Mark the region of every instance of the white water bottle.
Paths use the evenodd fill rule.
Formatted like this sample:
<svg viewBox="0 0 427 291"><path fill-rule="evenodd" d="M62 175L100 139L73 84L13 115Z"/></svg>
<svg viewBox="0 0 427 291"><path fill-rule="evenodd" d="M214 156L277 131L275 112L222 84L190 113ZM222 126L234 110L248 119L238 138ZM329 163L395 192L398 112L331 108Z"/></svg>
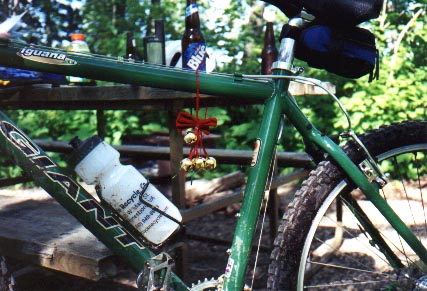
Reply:
<svg viewBox="0 0 427 291"><path fill-rule="evenodd" d="M89 185L93 184L97 185L102 199L118 212L122 218L126 220L136 229L150 242L157 245L162 243L176 231L178 230L182 217L178 209L137 170L133 166L127 165L122 165L119 160L120 153L110 145L106 143L98 136L94 136L82 142L77 138L73 139L70 143L74 148L72 159L72 163L74 163L76 173Z"/></svg>

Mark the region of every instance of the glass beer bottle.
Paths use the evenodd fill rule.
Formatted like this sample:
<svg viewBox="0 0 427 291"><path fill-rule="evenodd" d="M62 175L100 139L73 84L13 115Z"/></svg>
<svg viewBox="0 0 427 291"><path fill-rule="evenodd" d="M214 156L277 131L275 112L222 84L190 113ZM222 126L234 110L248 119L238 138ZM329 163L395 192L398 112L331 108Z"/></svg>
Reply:
<svg viewBox="0 0 427 291"><path fill-rule="evenodd" d="M278 55L278 51L275 44L275 39L274 34L273 23L271 22L267 22L266 27L266 31L264 41L264 46L262 51L261 60L261 74L265 75L269 75L272 74L271 68L273 63L277 60Z"/></svg>
<svg viewBox="0 0 427 291"><path fill-rule="evenodd" d="M136 40L135 42L134 34L131 32L127 32L126 43L126 53L125 58L130 61L137 61L139 60L137 55Z"/></svg>
<svg viewBox="0 0 427 291"><path fill-rule="evenodd" d="M195 0L187 0L187 6L185 16L185 31L182 38L182 68L202 71L206 71L206 45L204 37L200 29L200 21L198 11L198 6Z"/></svg>

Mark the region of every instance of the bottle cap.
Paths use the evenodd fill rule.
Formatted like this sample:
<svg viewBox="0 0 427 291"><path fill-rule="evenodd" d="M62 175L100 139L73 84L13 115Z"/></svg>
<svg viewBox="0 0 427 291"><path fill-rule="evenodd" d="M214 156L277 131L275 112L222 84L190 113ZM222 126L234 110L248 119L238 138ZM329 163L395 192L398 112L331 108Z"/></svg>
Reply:
<svg viewBox="0 0 427 291"><path fill-rule="evenodd" d="M78 40L83 41L85 40L85 35L82 33L72 33L70 37L72 41Z"/></svg>
<svg viewBox="0 0 427 291"><path fill-rule="evenodd" d="M77 136L72 139L69 143L73 148L74 149L69 159L69 163L72 168L75 168L93 149L98 145L103 142L102 138L97 135L95 135L83 141L81 141Z"/></svg>

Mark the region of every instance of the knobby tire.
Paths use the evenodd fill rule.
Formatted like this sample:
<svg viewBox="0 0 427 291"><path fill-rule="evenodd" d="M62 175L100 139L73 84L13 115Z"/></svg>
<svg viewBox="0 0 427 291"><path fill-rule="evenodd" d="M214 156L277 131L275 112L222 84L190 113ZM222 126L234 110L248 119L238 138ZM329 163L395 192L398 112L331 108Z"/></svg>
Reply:
<svg viewBox="0 0 427 291"><path fill-rule="evenodd" d="M427 266L420 262L398 235L390 232L390 226L383 226L383 221L375 215L371 221L389 246L402 263L400 267L390 267L387 260L377 246L372 245L370 237L360 224L347 217L354 217L355 207L347 209L346 205L352 205L350 201L357 201L367 216L373 215L372 207L362 194L349 183L340 169L331 161L324 161L312 172L296 194L284 215L275 240L269 268L268 290L414 290L415 286L421 282L427 282L423 277L427 272ZM409 220L411 230L420 231L416 235L427 246L427 206L427 178L427 121L408 121L380 128L359 136L373 156L386 160L380 162L380 166L387 172L392 164L395 170L390 174L390 182L381 192L385 200L395 203L397 193L400 198L396 212L399 216L405 209L415 212ZM366 159L361 149L353 141L349 141L342 149L358 164ZM337 232L344 238L337 244L332 243ZM310 229L315 232L312 240L307 239ZM301 271L300 262L302 256L307 259ZM408 188L409 184L419 189L413 191ZM408 179L409 174L422 176ZM301 254L305 245L307 251L306 255ZM319 221L315 223L313 221L318 213ZM362 248L367 248L370 252L364 252ZM402 165L406 168L400 169L397 165ZM297 289L299 278L301 286Z"/></svg>

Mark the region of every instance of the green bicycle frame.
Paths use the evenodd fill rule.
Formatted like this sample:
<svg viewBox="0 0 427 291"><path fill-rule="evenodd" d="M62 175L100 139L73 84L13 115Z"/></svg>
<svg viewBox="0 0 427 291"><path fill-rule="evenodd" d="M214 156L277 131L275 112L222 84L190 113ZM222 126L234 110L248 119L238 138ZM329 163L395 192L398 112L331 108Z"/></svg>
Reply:
<svg viewBox="0 0 427 291"><path fill-rule="evenodd" d="M337 144L317 130L300 109L288 91L290 80L286 78L275 78L275 91L272 97L267 100L265 104L263 117L257 142L260 148L256 160L252 162L253 168L248 178L244 202L242 206L240 219L237 225L235 236L225 275L224 291L243 290L242 281L244 277L247 260L249 253L258 213L253 211L254 207L261 205L267 179L268 170L273 157L281 113L286 116L306 141L310 142L329 155L345 172L350 179L355 183L395 229L420 257L423 262L427 264L427 251L423 245L391 208L380 194L378 184L368 182L366 177L360 170L341 149ZM276 70L273 70L273 74L278 77L292 74L290 69L293 61L294 39L282 39L280 52ZM384 241L379 241L380 248L387 251L387 247L382 245ZM379 237L368 230L372 238ZM391 263L396 266L400 264L397 262Z"/></svg>
<svg viewBox="0 0 427 291"><path fill-rule="evenodd" d="M113 217L111 212L94 199L89 193L68 175L61 170L46 154L46 153L33 142L8 118L4 112L0 111L0 151L5 154L13 158L14 161L23 168L28 176L44 189L63 206L100 240L118 255L125 259L134 270L143 270L145 261L153 257L154 253L147 248L136 239ZM176 290L182 290L185 285L178 277L174 276L170 279L173 286L181 287Z"/></svg>
<svg viewBox="0 0 427 291"><path fill-rule="evenodd" d="M264 111L243 202L225 273L223 289L227 291L242 290L248 259L254 236L256 223L264 195L265 187L275 150L282 115L286 116L307 141L309 141L332 157L348 176L366 195L422 259L427 264L427 251L424 247L381 197L377 185L369 182L361 171L334 142L319 132L309 121L288 93L289 79L278 79L273 82L250 79L237 75L199 73L201 93L237 99L264 100ZM0 113L0 149L14 159L36 183L45 189L109 248L127 260L136 272L141 272L145 261L153 256L152 252L142 245L111 217L111 213L100 204L93 202L89 194L65 174L60 172L57 166L25 135L6 117L4 113ZM195 72L160 66L129 62L125 60L87 54L68 53L64 51L0 40L0 65L90 78L127 84L195 92ZM177 291L190 289L175 275L171 276L171 286ZM289 74L288 70L279 69L274 71L274 75L278 77ZM124 245L117 240L123 236L131 243ZM106 225L104 220L108 220L112 226Z"/></svg>

